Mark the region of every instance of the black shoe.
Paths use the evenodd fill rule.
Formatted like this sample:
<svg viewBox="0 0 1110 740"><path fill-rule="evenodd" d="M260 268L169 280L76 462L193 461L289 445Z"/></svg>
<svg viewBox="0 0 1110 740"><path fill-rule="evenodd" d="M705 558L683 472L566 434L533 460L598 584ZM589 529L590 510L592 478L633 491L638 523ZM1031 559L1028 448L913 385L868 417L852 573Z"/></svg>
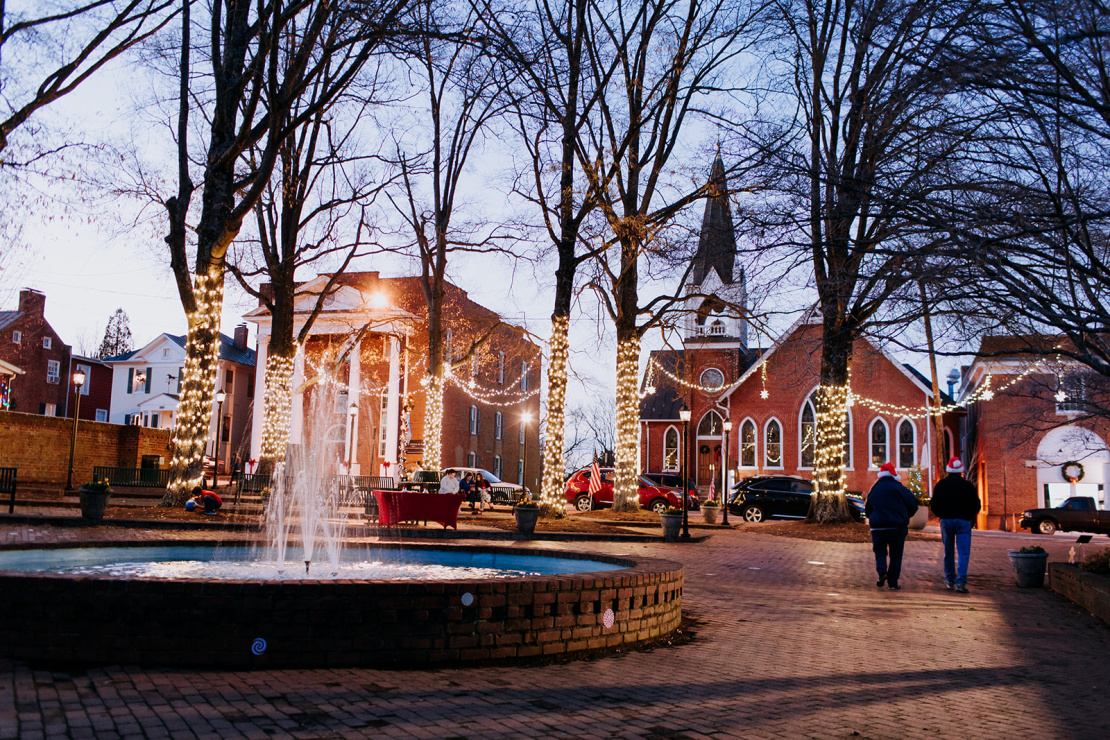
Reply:
<svg viewBox="0 0 1110 740"><path fill-rule="evenodd" d="M900 584L895 583L891 582L893 583L888 584L888 588L891 590L900 590L901 588Z"/></svg>
<svg viewBox="0 0 1110 740"><path fill-rule="evenodd" d="M958 593L965 594L969 593L967 586L963 584L959 584L955 586L955 591Z"/></svg>
<svg viewBox="0 0 1110 740"><path fill-rule="evenodd" d="M946 579L945 584L946 589L951 591L955 589L955 585L954 581L947 580Z"/></svg>
<svg viewBox="0 0 1110 740"><path fill-rule="evenodd" d="M877 587L881 588L885 585L887 576L885 574L881 574L878 579L876 583Z"/></svg>

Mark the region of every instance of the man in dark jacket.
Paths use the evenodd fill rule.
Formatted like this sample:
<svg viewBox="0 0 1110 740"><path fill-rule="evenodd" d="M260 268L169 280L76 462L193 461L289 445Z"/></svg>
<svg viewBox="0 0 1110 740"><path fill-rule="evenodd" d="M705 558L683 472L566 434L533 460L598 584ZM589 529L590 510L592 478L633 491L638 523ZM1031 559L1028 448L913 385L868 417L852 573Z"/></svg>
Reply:
<svg viewBox="0 0 1110 740"><path fill-rule="evenodd" d="M974 486L963 478L964 467L958 457L952 457L945 468L949 475L937 482L933 489L930 509L939 518L944 552L945 585L950 590L954 589L960 593L968 593L967 576L971 539L972 522L980 511L981 504Z"/></svg>
<svg viewBox="0 0 1110 740"><path fill-rule="evenodd" d="M909 520L918 508L917 500L907 488L898 482L898 477L893 464L888 462L880 467L877 480L867 496L865 512L869 522L878 575L877 586L881 588L885 583L892 591L900 588L899 582L904 545L908 532Z"/></svg>

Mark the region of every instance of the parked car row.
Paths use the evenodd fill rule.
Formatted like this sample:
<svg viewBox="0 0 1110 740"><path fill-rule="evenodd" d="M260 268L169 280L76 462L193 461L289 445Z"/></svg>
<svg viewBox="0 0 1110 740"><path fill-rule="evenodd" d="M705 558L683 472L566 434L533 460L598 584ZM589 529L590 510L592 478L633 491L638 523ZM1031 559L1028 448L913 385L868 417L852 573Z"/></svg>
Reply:
<svg viewBox="0 0 1110 740"><path fill-rule="evenodd" d="M600 468L601 480L600 488L592 496L589 491L590 481L592 473L590 468L584 468L571 475L565 485L565 499L579 511L584 512L599 508L611 507L613 503L615 472L614 468ZM639 499L641 507L658 513L669 507L680 508L682 504L681 493L679 489L658 484L644 476L639 476ZM687 506L689 510L700 508L696 492L688 492Z"/></svg>
<svg viewBox="0 0 1110 740"><path fill-rule="evenodd" d="M799 476L781 475L759 475L746 478L734 485L730 492L728 503L730 513L741 516L745 521L760 522L773 517L804 518L808 515L814 494L813 482ZM857 522L863 519L864 503L862 496L849 493L848 499L852 516Z"/></svg>

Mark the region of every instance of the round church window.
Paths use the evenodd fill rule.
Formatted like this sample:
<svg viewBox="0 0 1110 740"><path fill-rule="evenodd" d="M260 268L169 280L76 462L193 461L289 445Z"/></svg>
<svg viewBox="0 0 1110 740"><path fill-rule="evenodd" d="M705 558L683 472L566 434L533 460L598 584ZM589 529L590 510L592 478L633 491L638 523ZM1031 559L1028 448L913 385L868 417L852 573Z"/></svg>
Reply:
<svg viewBox="0 0 1110 740"><path fill-rule="evenodd" d="M722 372L715 368L708 368L700 375L700 385L706 388L713 390L721 388L724 384L724 376Z"/></svg>

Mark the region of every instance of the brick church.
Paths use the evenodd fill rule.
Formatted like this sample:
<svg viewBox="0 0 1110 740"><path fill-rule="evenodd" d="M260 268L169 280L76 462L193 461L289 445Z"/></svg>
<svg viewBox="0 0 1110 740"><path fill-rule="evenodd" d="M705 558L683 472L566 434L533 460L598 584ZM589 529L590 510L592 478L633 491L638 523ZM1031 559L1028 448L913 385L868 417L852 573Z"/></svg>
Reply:
<svg viewBox="0 0 1110 740"><path fill-rule="evenodd" d="M720 487L722 463L732 481L758 474L791 474L813 479L816 419L813 395L819 384L821 325L803 318L767 348L749 347L748 326L742 315L747 296L744 271L737 263L737 249L722 161L718 157L709 176L718 195L707 201L698 246L685 288L687 298L681 348L651 352L641 386L640 431L641 469L648 473L679 472L683 448L683 425L679 413L684 405L692 411L689 424L691 467L702 490L707 492L711 479ZM853 349L851 390L856 400L850 405L845 453L847 489L866 492L874 482L878 467L889 460L902 472L920 466L926 487L935 482L935 426L921 410L932 405L931 383L912 368L894 359L868 340L859 339ZM944 455L958 451L959 426L957 413L944 415ZM724 421L733 422L725 452Z"/></svg>

